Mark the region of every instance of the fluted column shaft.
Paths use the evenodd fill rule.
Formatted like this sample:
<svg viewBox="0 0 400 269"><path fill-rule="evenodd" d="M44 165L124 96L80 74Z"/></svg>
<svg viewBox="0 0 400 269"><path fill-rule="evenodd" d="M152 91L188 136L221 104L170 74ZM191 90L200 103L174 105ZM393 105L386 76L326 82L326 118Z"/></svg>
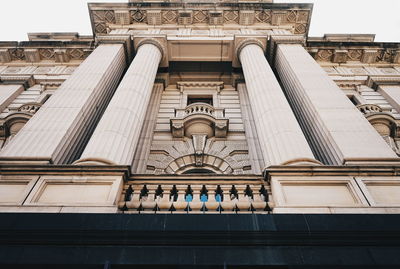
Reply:
<svg viewBox="0 0 400 269"><path fill-rule="evenodd" d="M140 46L136 55L130 66L117 89L113 97L80 159L77 163L84 163L88 161L96 161L104 163L110 163L122 165L131 165L133 160L138 141L145 117L146 110L148 106L159 63L162 57L162 53L158 47L152 44L145 44Z"/></svg>
<svg viewBox="0 0 400 269"><path fill-rule="evenodd" d="M57 163L65 163L76 157L76 154L80 154L82 146L86 143L88 137L92 132L95 125L116 87L126 66L124 49L122 44L104 44L97 47L89 56L60 87L8 144L0 153L0 158L7 159L17 159L35 161L43 161Z"/></svg>
<svg viewBox="0 0 400 269"><path fill-rule="evenodd" d="M242 66L249 98L264 159L266 167L272 165L276 165L304 160L313 160L314 156L288 103L280 86L272 70L264 56L262 49L257 45L253 44L249 44L242 49L239 56Z"/></svg>
<svg viewBox="0 0 400 269"><path fill-rule="evenodd" d="M275 66L288 97L297 114L301 124L309 137L314 150L320 159L327 164L340 164L352 161L380 160L396 158L395 154L365 118L349 100L343 92L301 45L297 44L279 44L276 51Z"/></svg>

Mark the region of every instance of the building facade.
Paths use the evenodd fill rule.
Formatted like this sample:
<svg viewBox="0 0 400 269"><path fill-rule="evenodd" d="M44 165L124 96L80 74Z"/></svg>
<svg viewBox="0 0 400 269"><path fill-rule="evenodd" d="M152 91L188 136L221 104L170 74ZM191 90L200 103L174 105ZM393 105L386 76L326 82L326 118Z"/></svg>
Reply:
<svg viewBox="0 0 400 269"><path fill-rule="evenodd" d="M280 4L269 1L133 1L126 3L93 3L88 5L94 36L81 36L75 33L31 33L27 42L0 42L0 209L4 235L0 243L3 250L3 263L37 266L49 265L100 266L123 268L121 264L161 268L178 265L223 268L231 266L276 266L280 268L312 268L308 266L395 266L400 264L393 252L399 250L399 229L394 224L399 221L400 203L400 43L374 43L374 35L333 34L318 38L308 37L313 4ZM334 249L333 253L352 253L338 260L330 259L321 254L328 249ZM213 253L212 242L217 244L219 258L207 259ZM309 251L313 259L296 258L301 251ZM69 260L61 254L64 247L74 254ZM72 243L61 235L69 233L76 242ZM164 255L153 259L151 253L157 250ZM116 247L110 251L100 250L103 245ZM85 257L77 255L82 249L88 253ZM25 254L16 255L17 249L25 249ZM246 251L246 246L254 247L254 252ZM354 222L362 222L361 227L354 227ZM124 251L136 254L123 256ZM48 258L49 251L57 258ZM49 247L54 243L62 247ZM340 238L339 245L333 238Z"/></svg>

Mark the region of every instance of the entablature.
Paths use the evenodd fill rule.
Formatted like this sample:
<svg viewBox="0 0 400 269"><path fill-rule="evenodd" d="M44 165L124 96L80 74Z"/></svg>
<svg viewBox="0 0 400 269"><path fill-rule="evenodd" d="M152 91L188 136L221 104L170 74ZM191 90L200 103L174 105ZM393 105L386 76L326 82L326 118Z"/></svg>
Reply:
<svg viewBox="0 0 400 269"><path fill-rule="evenodd" d="M74 62L79 63L87 57L95 48L93 39L91 40L75 40L69 41L47 40L37 40L17 42L0 42L0 63L4 64L15 63L47 63L45 62L54 63L65 63Z"/></svg>
<svg viewBox="0 0 400 269"><path fill-rule="evenodd" d="M93 3L89 4L89 8L93 32L95 35L100 34L107 34L113 29L123 28L134 29L141 29L158 27L162 30L180 27L202 29L228 28L233 29L245 26L250 29L272 29L282 27L287 28L294 34L307 34L309 27L313 4L273 4L269 1L251 2L234 2L230 1L218 2L166 2L162 1L158 2L147 2L115 3Z"/></svg>
<svg viewBox="0 0 400 269"><path fill-rule="evenodd" d="M322 62L338 64L352 63L371 64L400 64L400 43L390 42L392 43L367 41L368 37L364 39L358 40L347 39L339 40L341 39L333 40L327 39L309 38L307 41L307 48L309 52L317 61Z"/></svg>

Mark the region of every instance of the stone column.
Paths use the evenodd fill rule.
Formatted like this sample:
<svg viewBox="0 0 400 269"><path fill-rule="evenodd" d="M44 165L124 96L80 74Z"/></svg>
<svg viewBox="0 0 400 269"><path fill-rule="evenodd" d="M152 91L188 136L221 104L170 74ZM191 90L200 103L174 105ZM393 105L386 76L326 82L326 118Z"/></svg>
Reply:
<svg viewBox="0 0 400 269"><path fill-rule="evenodd" d="M123 44L100 44L91 54L60 87L41 108L0 153L0 158L6 162L23 160L32 162L59 163L66 163L75 158L91 133L99 117L103 111L118 83L126 66L124 48Z"/></svg>
<svg viewBox="0 0 400 269"><path fill-rule="evenodd" d="M242 65L244 75L250 103L265 163L265 167L272 165L277 165L302 162L313 162L317 163L297 121L275 76L264 55L261 45L256 42L245 42L238 46L238 56Z"/></svg>
<svg viewBox="0 0 400 269"><path fill-rule="evenodd" d="M154 82L163 51L162 45L153 40L147 44L145 40L139 48L135 57L117 89L113 97L80 159L76 164L98 163L105 164L132 165L132 163L150 99Z"/></svg>
<svg viewBox="0 0 400 269"><path fill-rule="evenodd" d="M309 137L315 153L320 160L327 164L336 165L345 163L376 160L392 161L397 159L395 154L392 150L335 83L300 44L283 44L275 41L275 66L288 97L298 117L303 128Z"/></svg>

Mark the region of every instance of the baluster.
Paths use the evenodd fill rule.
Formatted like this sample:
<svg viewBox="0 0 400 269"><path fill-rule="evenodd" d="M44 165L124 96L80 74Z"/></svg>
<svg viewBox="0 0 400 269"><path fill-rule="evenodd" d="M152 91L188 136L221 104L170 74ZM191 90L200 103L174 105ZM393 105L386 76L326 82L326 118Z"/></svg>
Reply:
<svg viewBox="0 0 400 269"><path fill-rule="evenodd" d="M131 200L126 202L126 205L128 209L134 209L138 210L140 208L141 204L140 198L141 192L142 188L143 190L143 185L131 185L131 187L133 190L131 197Z"/></svg>
<svg viewBox="0 0 400 269"><path fill-rule="evenodd" d="M142 207L144 211L155 211L156 206L156 202L155 197L156 199L156 194L155 194L158 187L158 185L147 185L148 193L147 191L147 196L143 197L142 198Z"/></svg>
<svg viewBox="0 0 400 269"><path fill-rule="evenodd" d="M231 190L232 186L230 185L221 185L220 188L221 186L223 197L223 201L221 202L221 206L224 212L227 213L233 211L236 206L237 199L231 199Z"/></svg>
<svg viewBox="0 0 400 269"><path fill-rule="evenodd" d="M162 185L163 192L162 195L159 195L157 201L157 205L160 211L165 212L169 211L171 207L172 203L170 195L172 187L174 187L171 185Z"/></svg>
<svg viewBox="0 0 400 269"><path fill-rule="evenodd" d="M234 187L236 187L238 195L238 201L236 204L237 208L241 211L243 212L249 211L251 203L250 205L249 197L246 195L245 191L247 187L246 185L237 185Z"/></svg>
<svg viewBox="0 0 400 269"><path fill-rule="evenodd" d="M257 211L264 211L266 207L266 203L265 198L263 193L261 193L260 186L250 185L250 186L253 191L253 199L252 204L253 208Z"/></svg>
<svg viewBox="0 0 400 269"><path fill-rule="evenodd" d="M176 211L180 213L186 209L188 204L187 203L185 199L186 189L189 187L186 185L176 185L176 186L178 193L178 197L176 202L173 202L173 205Z"/></svg>
<svg viewBox="0 0 400 269"><path fill-rule="evenodd" d="M193 198L191 202L189 202L189 205L193 213L199 213L203 207L204 202L201 202L200 198L201 188L202 190L202 185L191 185L192 192Z"/></svg>
<svg viewBox="0 0 400 269"><path fill-rule="evenodd" d="M215 196L215 191L217 186L215 185L206 185L206 189L208 190L208 200L205 204L209 212L214 212L218 210L220 203L216 201Z"/></svg>

